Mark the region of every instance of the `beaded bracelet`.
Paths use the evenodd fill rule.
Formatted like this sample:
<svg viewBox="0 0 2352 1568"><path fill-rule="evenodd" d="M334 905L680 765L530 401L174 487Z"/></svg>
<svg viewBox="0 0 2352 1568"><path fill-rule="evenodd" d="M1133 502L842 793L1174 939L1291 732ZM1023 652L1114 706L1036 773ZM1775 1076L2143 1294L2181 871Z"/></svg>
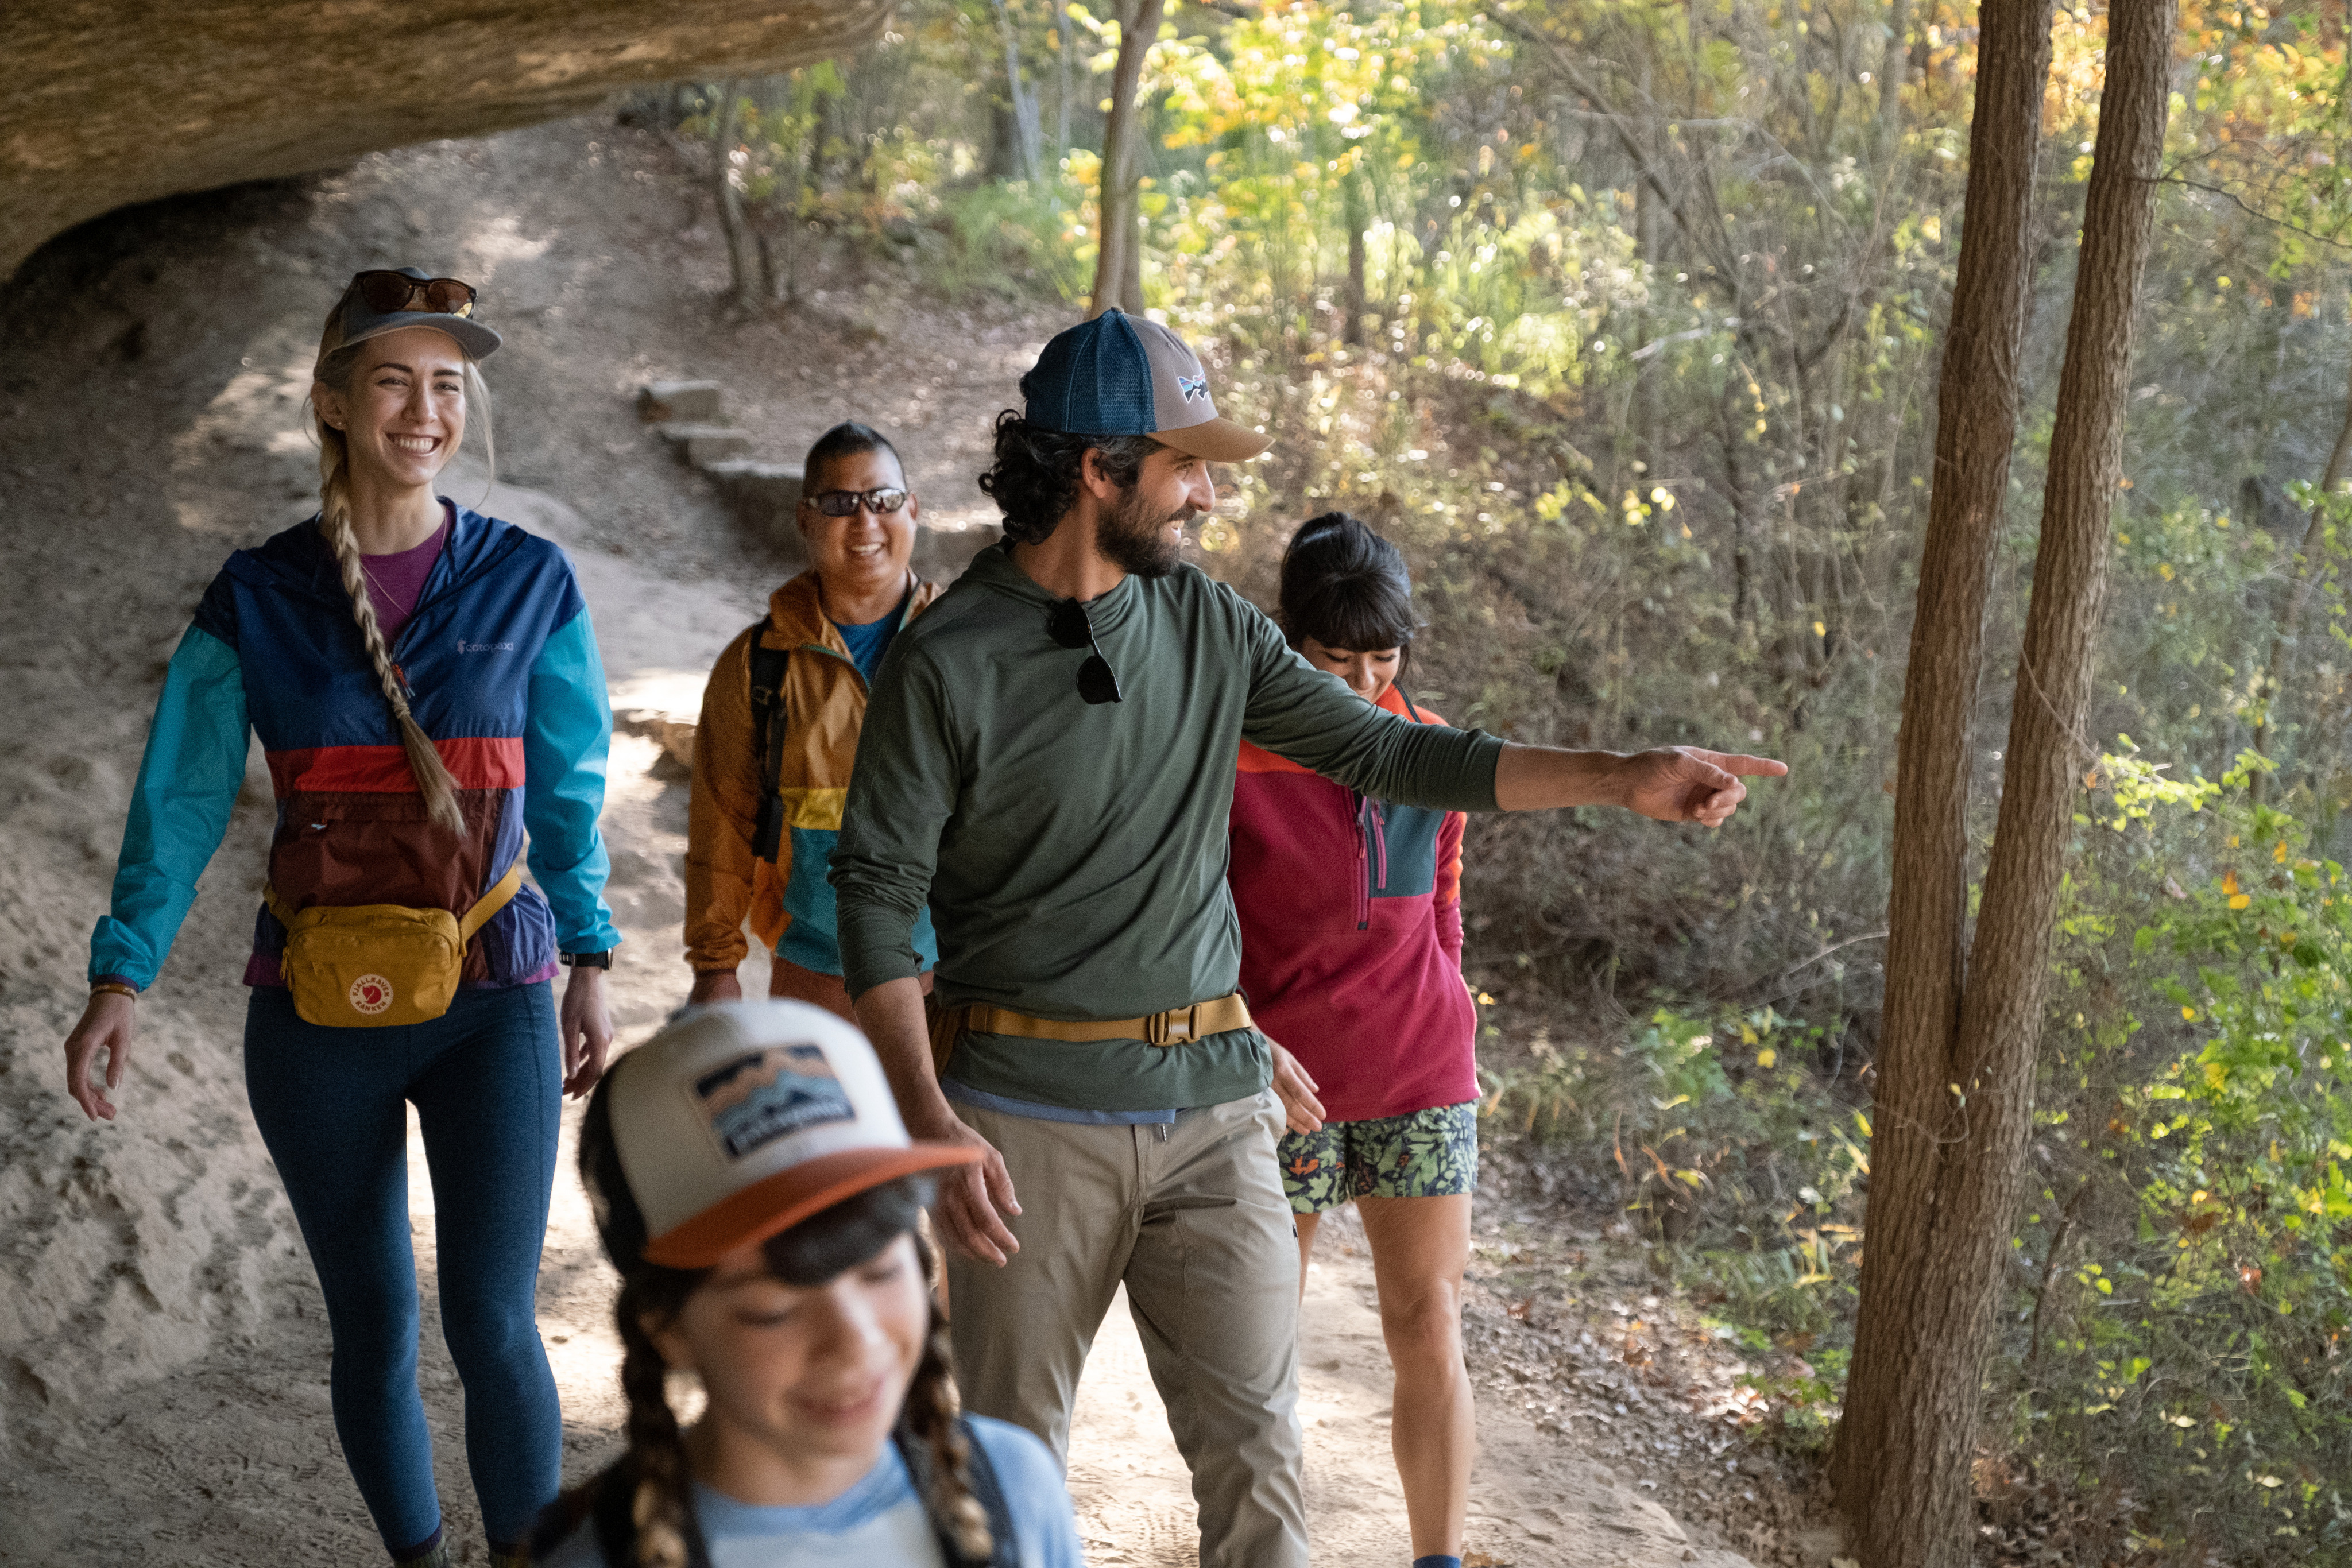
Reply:
<svg viewBox="0 0 2352 1568"><path fill-rule="evenodd" d="M135 988L126 983L115 981L100 981L92 984L90 989L93 996L102 993L118 994L136 1000L140 992Z"/></svg>

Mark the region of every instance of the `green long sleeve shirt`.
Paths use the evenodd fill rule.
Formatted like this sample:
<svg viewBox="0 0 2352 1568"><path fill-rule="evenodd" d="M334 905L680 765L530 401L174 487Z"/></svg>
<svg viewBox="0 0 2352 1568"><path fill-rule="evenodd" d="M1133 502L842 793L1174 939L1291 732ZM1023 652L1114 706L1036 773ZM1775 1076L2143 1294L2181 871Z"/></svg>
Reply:
<svg viewBox="0 0 2352 1568"><path fill-rule="evenodd" d="M937 997L946 1006L982 1003L1065 1020L1139 1017L1232 994L1239 979L1240 934L1225 878L1239 740L1244 739L1383 800L1442 810L1494 810L1497 737L1412 722L1374 707L1289 649L1276 624L1235 592L1189 565L1158 580L1131 576L1087 607L1098 644L1118 675L1124 701L1089 706L1075 685L1088 651L1063 649L1046 632L1055 597L1031 580L1003 545L984 551L949 592L896 636L870 699L831 870L849 993L919 973L910 934L927 902L938 934ZM1084 1110L1132 1111L1213 1104L1255 1094L1271 1081L1264 1038L1247 1029L1166 1048L1140 1040L1077 1044L1008 1036L967 1034L948 1074L989 1094Z"/></svg>

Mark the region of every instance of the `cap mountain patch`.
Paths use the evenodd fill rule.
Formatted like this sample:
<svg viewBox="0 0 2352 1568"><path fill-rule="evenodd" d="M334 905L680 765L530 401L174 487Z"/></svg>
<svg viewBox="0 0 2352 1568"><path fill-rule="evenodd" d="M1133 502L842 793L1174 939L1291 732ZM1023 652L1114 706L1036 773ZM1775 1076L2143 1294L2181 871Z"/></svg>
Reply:
<svg viewBox="0 0 2352 1568"><path fill-rule="evenodd" d="M689 1088L698 1111L729 1157L740 1160L775 1139L820 1124L854 1121L856 1115L821 1046L813 1043L791 1044L746 1052L696 1078Z"/></svg>

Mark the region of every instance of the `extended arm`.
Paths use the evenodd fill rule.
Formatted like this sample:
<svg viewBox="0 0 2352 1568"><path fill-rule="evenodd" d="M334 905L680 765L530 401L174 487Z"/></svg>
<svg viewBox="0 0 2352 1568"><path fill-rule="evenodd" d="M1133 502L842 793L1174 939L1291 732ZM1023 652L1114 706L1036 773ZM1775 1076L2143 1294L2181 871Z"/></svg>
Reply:
<svg viewBox="0 0 2352 1568"><path fill-rule="evenodd" d="M1483 733L1420 723L1366 705L1335 676L1314 669L1283 643L1278 630L1258 612L1248 611L1255 668L1244 737L1275 753L1383 800L1455 810L1523 810L1601 804L1622 806L1658 820L1720 825L1746 795L1738 776L1780 777L1786 767L1768 759L1681 747L1626 754L1507 744Z"/></svg>
<svg viewBox="0 0 2352 1568"><path fill-rule="evenodd" d="M1780 777L1788 772L1785 764L1761 758L1681 747L1631 753L1569 750L1512 744L1504 747L1496 769L1496 805L1501 810L1539 810L1597 804L1617 805L1655 820L1719 826L1747 795L1741 777Z"/></svg>

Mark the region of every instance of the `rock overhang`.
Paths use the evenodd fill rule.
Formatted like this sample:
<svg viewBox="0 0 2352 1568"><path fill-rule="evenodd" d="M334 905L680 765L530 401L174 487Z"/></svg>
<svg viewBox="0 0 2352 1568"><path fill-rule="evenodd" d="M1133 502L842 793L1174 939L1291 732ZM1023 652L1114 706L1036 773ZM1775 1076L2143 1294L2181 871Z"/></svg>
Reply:
<svg viewBox="0 0 2352 1568"><path fill-rule="evenodd" d="M577 112L627 87L698 78L766 75L856 49L882 32L889 0L52 0L48 4L0 6L0 58L9 62L11 85L0 102L0 277L9 274L47 238L118 206L182 193L328 168L369 152L436 139L482 134Z"/></svg>

